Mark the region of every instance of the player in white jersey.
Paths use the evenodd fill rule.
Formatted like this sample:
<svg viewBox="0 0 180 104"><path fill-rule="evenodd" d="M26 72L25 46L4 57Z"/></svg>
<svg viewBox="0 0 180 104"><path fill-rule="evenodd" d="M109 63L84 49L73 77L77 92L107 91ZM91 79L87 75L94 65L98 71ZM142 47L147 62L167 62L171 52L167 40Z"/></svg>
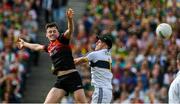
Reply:
<svg viewBox="0 0 180 104"><path fill-rule="evenodd" d="M103 35L97 38L100 39L97 41L95 51L92 52L87 55L87 56L74 59L75 65L87 62L89 62L89 63L91 67L91 83L94 88L95 88L92 96L92 100L91 103L110 103L112 99L112 78L113 76L111 72L111 62L112 64L111 54L110 50L112 46L112 39L111 35Z"/></svg>
<svg viewBox="0 0 180 104"><path fill-rule="evenodd" d="M170 86L168 95L169 97L169 104L180 104L180 52L177 56L177 67L179 70L177 74L175 79L173 81Z"/></svg>

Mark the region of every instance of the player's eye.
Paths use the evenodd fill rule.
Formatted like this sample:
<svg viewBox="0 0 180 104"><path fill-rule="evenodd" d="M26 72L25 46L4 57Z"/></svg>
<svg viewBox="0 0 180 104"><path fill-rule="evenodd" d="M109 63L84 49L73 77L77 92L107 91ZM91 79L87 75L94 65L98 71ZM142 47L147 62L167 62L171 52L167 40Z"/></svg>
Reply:
<svg viewBox="0 0 180 104"><path fill-rule="evenodd" d="M56 33L56 30L53 30L53 33Z"/></svg>
<svg viewBox="0 0 180 104"><path fill-rule="evenodd" d="M52 33L54 31L49 30L51 31L48 31L48 33Z"/></svg>
<svg viewBox="0 0 180 104"><path fill-rule="evenodd" d="M51 34L52 33L56 33L58 31L54 30L51 30L47 32Z"/></svg>

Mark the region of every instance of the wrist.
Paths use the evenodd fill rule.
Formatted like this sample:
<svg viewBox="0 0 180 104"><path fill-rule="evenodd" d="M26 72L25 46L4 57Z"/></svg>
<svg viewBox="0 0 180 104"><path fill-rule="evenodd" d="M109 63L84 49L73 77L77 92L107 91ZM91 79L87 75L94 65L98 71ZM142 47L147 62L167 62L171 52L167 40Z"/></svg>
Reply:
<svg viewBox="0 0 180 104"><path fill-rule="evenodd" d="M74 19L72 17L68 17L68 20L71 21Z"/></svg>
<svg viewBox="0 0 180 104"><path fill-rule="evenodd" d="M26 42L23 41L22 44L22 48L25 47Z"/></svg>

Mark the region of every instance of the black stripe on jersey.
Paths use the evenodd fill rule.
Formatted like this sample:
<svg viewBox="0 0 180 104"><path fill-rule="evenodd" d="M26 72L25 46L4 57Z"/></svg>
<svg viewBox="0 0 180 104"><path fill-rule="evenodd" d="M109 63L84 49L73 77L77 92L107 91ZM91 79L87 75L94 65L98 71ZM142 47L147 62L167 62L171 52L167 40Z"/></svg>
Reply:
<svg viewBox="0 0 180 104"><path fill-rule="evenodd" d="M112 69L110 67L110 63L107 61L98 60L98 61L94 63L95 62L90 61L90 66L92 67L96 67L108 69Z"/></svg>

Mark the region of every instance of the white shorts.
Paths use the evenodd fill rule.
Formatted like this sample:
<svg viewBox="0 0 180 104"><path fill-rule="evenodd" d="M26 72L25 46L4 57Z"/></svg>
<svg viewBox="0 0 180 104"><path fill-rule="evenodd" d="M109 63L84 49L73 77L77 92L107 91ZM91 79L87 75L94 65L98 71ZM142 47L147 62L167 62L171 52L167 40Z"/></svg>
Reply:
<svg viewBox="0 0 180 104"><path fill-rule="evenodd" d="M111 103L112 99L112 89L104 88L95 88L95 89L92 96L92 101L91 102L92 104L96 103L100 104L98 103Z"/></svg>

